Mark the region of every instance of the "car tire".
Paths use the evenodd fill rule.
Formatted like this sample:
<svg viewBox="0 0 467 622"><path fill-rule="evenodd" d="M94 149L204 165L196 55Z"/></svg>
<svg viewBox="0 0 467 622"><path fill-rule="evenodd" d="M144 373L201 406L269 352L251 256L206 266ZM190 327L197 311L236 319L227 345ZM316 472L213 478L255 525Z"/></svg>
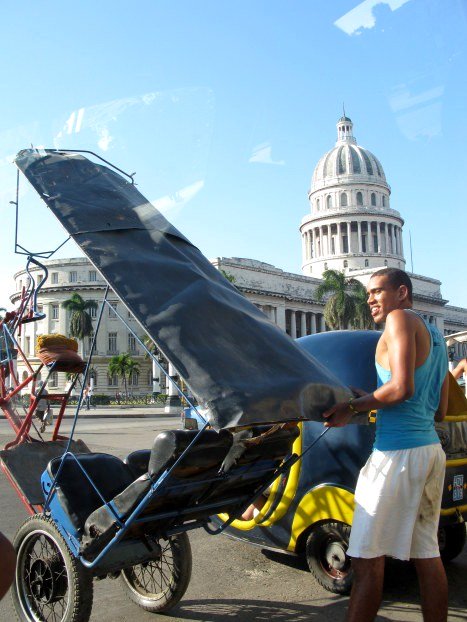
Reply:
<svg viewBox="0 0 467 622"><path fill-rule="evenodd" d="M306 546L306 558L310 571L321 586L331 592L339 594L346 594L350 592L353 580L353 575L350 558L346 555L351 527L345 523L333 521L321 523L313 527L307 539Z"/></svg>
<svg viewBox="0 0 467 622"><path fill-rule="evenodd" d="M449 562L458 556L462 551L466 541L466 527L465 523L455 523L457 524L447 525L439 528L438 533L438 539L440 550L440 554L442 561L446 563Z"/></svg>

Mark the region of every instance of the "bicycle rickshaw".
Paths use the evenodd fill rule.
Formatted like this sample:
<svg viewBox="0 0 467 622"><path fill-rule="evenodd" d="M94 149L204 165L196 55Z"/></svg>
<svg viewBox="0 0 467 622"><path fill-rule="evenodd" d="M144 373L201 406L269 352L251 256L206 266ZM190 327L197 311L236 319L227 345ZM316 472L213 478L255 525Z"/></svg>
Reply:
<svg viewBox="0 0 467 622"><path fill-rule="evenodd" d="M92 452L82 441L74 439L79 407L68 438L59 432L64 412L73 387L81 385L81 398L89 374L93 349L86 363L71 348L45 351L40 368L33 369L18 340L23 324L41 320L36 297L48 274L40 260L55 251L32 253L16 241L16 251L26 255L30 280L23 290L19 306L1 319L0 405L15 435L0 453L2 468L31 516L16 534L17 568L12 593L17 614L23 620L87 621L92 608L92 578L120 577L124 589L137 604L150 611L166 612L179 601L190 583L191 555L187 531L202 527L212 535L224 532L273 481L279 481L296 463L297 422L307 419L320 421L322 411L338 400L348 399L352 393L330 371L298 347L235 289L136 189L132 176L86 158L83 153L32 149L18 153L16 165L79 246L141 326L175 368L207 413L205 425L199 430L173 430L158 434L151 449L131 452L124 461L112 455ZM33 416L43 393L35 389L40 371L45 372L44 389L52 372L73 374L68 392L47 394L61 406L50 440L37 431ZM18 393L30 387L30 405L23 410L18 404ZM18 380L16 361L20 356L29 372L26 379ZM116 313L144 350L148 349L127 322ZM94 335L95 340L107 299L107 292L101 305ZM41 269L42 279L36 284L36 267ZM193 409L189 397L177 388ZM218 515L225 517L214 523L212 517ZM300 450L307 453L312 444Z"/></svg>

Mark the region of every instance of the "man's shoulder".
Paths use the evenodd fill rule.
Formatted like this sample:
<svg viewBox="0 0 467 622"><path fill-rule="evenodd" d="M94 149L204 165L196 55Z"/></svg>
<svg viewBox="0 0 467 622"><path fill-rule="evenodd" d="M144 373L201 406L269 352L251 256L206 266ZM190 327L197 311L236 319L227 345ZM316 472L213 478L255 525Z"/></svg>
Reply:
<svg viewBox="0 0 467 622"><path fill-rule="evenodd" d="M386 328L398 327L413 328L417 327L419 325L424 325L423 320L414 312L409 309L394 309L387 315L386 322Z"/></svg>

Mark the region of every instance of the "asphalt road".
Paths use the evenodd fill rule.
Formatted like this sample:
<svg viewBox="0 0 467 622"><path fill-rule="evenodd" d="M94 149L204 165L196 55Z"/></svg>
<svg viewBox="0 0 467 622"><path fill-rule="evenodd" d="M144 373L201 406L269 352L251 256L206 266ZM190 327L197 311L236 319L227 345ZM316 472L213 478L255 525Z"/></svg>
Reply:
<svg viewBox="0 0 467 622"><path fill-rule="evenodd" d="M331 594L320 587L300 561L288 556L263 552L258 548L220 536L209 536L202 530L189 533L193 551L193 574L191 583L183 599L170 616L153 615L139 608L127 599L118 580L96 581L93 612L91 622L184 621L223 622L228 621L251 622L314 621L318 622L343 620L348 599ZM159 430L177 427L178 418L161 416L147 418L98 417L98 410L80 423L78 437L83 439L93 450L110 452L122 457L132 450L149 447L154 436ZM390 561L387 565L384 601L377 620L395 620L409 622L421 620L416 576L411 564ZM460 557L447 568L450 590L450 609L449 618L450 622L467 621L467 548ZM25 510L3 475L0 475L0 490L2 509L0 516L0 530L11 538L26 517ZM9 595L0 604L0 622L16 619ZM0 419L0 443L2 447L10 439L7 423ZM71 424L66 420L64 430Z"/></svg>

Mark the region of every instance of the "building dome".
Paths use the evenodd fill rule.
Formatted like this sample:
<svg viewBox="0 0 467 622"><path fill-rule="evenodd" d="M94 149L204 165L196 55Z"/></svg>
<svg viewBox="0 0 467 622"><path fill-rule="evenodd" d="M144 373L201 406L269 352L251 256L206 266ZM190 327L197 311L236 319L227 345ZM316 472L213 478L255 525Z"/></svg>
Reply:
<svg viewBox="0 0 467 622"><path fill-rule="evenodd" d="M381 163L370 151L358 145L352 131L353 124L349 117L342 116L337 123L338 136L336 144L332 149L322 156L314 170L310 187L315 191L326 186L347 181L368 181L387 186L386 178Z"/></svg>
<svg viewBox="0 0 467 622"><path fill-rule="evenodd" d="M374 270L385 266L403 268L405 263L402 241L403 220L398 212L390 207L390 190L381 163L371 152L357 144L351 119L344 114L337 122L337 140L335 146L322 156L315 167L308 196L311 210L309 214L303 218L300 229L302 237L302 269L304 274L319 277L328 269L343 270L346 275L364 269Z"/></svg>

